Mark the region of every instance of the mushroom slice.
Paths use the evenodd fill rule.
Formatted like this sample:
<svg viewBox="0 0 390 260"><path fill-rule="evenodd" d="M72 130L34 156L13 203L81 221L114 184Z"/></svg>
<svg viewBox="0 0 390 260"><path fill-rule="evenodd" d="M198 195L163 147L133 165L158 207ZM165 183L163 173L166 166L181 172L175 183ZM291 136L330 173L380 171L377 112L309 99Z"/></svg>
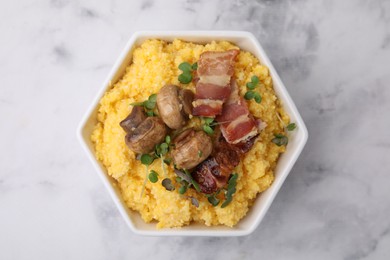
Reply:
<svg viewBox="0 0 390 260"><path fill-rule="evenodd" d="M152 152L155 146L163 141L167 133L167 129L165 125L162 120L156 117L147 117L135 130L127 134L125 138L126 144L131 150L137 153L147 153Z"/></svg>
<svg viewBox="0 0 390 260"><path fill-rule="evenodd" d="M179 92L179 99L182 106L182 111L187 119L190 114L192 113L193 107L192 103L194 99L194 94L191 90L185 89L181 89Z"/></svg>
<svg viewBox="0 0 390 260"><path fill-rule="evenodd" d="M207 134L202 131L196 131L191 128L186 130L174 139L173 143L175 147L172 151L172 155L174 162L178 168L188 169L192 169L203 161L211 154L212 150L212 140Z"/></svg>
<svg viewBox="0 0 390 260"><path fill-rule="evenodd" d="M120 122L120 126L123 128L126 133L130 133L133 132L138 125L145 120L146 116L144 112L144 108L140 106L134 106L130 114L123 120Z"/></svg>
<svg viewBox="0 0 390 260"><path fill-rule="evenodd" d="M159 113L162 119L167 126L172 129L178 129L183 127L186 121L182 113L182 106L179 99L178 92L178 87L174 85L166 85L162 87L157 95L157 104Z"/></svg>

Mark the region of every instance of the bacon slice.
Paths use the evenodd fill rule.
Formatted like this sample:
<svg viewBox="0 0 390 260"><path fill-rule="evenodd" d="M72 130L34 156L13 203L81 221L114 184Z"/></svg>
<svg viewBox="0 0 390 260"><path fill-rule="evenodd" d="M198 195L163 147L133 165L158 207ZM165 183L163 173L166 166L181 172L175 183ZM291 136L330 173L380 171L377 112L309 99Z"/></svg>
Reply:
<svg viewBox="0 0 390 260"><path fill-rule="evenodd" d="M200 59L198 62L198 69L197 69L199 77L206 76L218 76L227 75L232 76L234 72L233 62L236 57L239 53L239 50L234 49L223 52L211 51L205 52L201 54Z"/></svg>
<svg viewBox="0 0 390 260"><path fill-rule="evenodd" d="M222 136L214 148L213 154L195 168L191 174L194 179L199 185L201 192L206 194L210 194L225 186L233 169L239 164L240 160L240 154L235 147L227 143Z"/></svg>
<svg viewBox="0 0 390 260"><path fill-rule="evenodd" d="M193 115L198 116L214 117L222 113L223 103L229 98L231 91L230 81L234 71L234 63L236 58L239 53L239 50L230 50L223 52L213 52L211 51L202 53L198 62L198 66L196 78L196 89L195 100L193 103L194 108L193 111Z"/></svg>
<svg viewBox="0 0 390 260"><path fill-rule="evenodd" d="M222 111L222 108L223 102L219 100L201 99L197 99L199 100L196 100L192 103L194 108L193 109L193 115L199 115L207 117L213 117L221 111Z"/></svg>
<svg viewBox="0 0 390 260"><path fill-rule="evenodd" d="M255 141L256 137L250 138L242 142L235 144L231 144L227 143L223 136L217 137L217 138L212 155L196 167L191 174L194 179L199 185L201 192L206 194L210 194L215 192L226 185L230 176L234 169L240 162L240 157L250 150Z"/></svg>
<svg viewBox="0 0 390 260"><path fill-rule="evenodd" d="M196 87L196 93L195 98L199 100L205 100L209 99L214 100L223 100L221 101L227 100L231 92L231 88L229 84L224 87L219 86L212 83L207 83L199 82Z"/></svg>
<svg viewBox="0 0 390 260"><path fill-rule="evenodd" d="M235 144L239 143L258 135L258 129L255 121L253 117L250 113L246 103L244 99L240 97L238 91L238 87L235 81L233 79L232 84L232 92L229 98L223 107L223 113L215 119L221 124L221 131L228 143Z"/></svg>

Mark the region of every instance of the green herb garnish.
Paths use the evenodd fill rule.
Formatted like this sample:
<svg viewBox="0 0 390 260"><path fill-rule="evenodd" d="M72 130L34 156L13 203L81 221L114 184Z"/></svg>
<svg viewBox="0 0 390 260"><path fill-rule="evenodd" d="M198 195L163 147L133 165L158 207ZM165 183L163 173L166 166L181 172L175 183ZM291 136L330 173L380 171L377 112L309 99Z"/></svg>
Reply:
<svg viewBox="0 0 390 260"><path fill-rule="evenodd" d="M163 143L160 145L161 153L159 154L164 155L168 152L169 147L167 143Z"/></svg>
<svg viewBox="0 0 390 260"><path fill-rule="evenodd" d="M173 184L172 183L171 179L167 178L165 178L164 180L163 178L162 184L163 188L164 186L166 190L171 191L175 190L175 188Z"/></svg>
<svg viewBox="0 0 390 260"><path fill-rule="evenodd" d="M258 77L254 75L254 76L251 77L251 82L248 82L246 85L246 87L250 90L246 92L244 96L245 99L248 100L254 99L257 103L261 103L262 97L261 99L261 95L258 92L252 91L256 88L260 81Z"/></svg>
<svg viewBox="0 0 390 260"><path fill-rule="evenodd" d="M295 123L291 123L287 125L286 128L288 131L294 131L292 130L296 129L296 124Z"/></svg>
<svg viewBox="0 0 390 260"><path fill-rule="evenodd" d="M167 158L162 160L164 161L163 162L168 165L170 165L170 164L172 160L173 159Z"/></svg>
<svg viewBox="0 0 390 260"><path fill-rule="evenodd" d="M214 206L214 207L218 205L220 202L220 201L217 197L216 199L216 195L209 195L207 196L209 203L210 201L210 204Z"/></svg>
<svg viewBox="0 0 390 260"><path fill-rule="evenodd" d="M197 183L193 178L191 183L197 192L200 192L200 188L198 183Z"/></svg>
<svg viewBox="0 0 390 260"><path fill-rule="evenodd" d="M259 82L259 78L258 77L254 75L254 76L251 77L251 82L248 82L246 85L248 89L252 90L256 88Z"/></svg>
<svg viewBox="0 0 390 260"><path fill-rule="evenodd" d="M191 82L192 80L192 75L188 72L183 72L183 73L179 75L178 80L181 82L179 83L186 84L187 84Z"/></svg>
<svg viewBox="0 0 390 260"><path fill-rule="evenodd" d="M187 199L188 197L191 201L192 205L196 206L194 207L199 207L199 202L196 198L191 196L187 196Z"/></svg>
<svg viewBox="0 0 390 260"><path fill-rule="evenodd" d="M206 125L203 126L203 131L210 135L211 135L215 132L214 131L210 126Z"/></svg>
<svg viewBox="0 0 390 260"><path fill-rule="evenodd" d="M148 99L149 100L144 101L144 104L145 108L150 109L150 110L155 108L156 104L156 100L157 96L156 94L152 94Z"/></svg>
<svg viewBox="0 0 390 260"><path fill-rule="evenodd" d="M254 99L257 103L261 103L262 97L261 99L261 95L257 92L250 90L251 91L247 91L244 96L245 99L248 100Z"/></svg>
<svg viewBox="0 0 390 260"><path fill-rule="evenodd" d="M164 173L164 176L167 176L167 173L164 164L165 163L169 165L170 163L170 159L165 159L165 155L169 152L169 145L171 141L170 137L168 134L165 138L165 142L156 145L155 150L155 156L159 158L161 158L161 167Z"/></svg>
<svg viewBox="0 0 390 260"><path fill-rule="evenodd" d="M151 170L148 177L150 182L155 183L158 181L158 173L156 171L152 170Z"/></svg>
<svg viewBox="0 0 390 260"><path fill-rule="evenodd" d="M205 124L209 125L213 123L214 122L214 118L204 117L203 116L203 120Z"/></svg>
<svg viewBox="0 0 390 260"><path fill-rule="evenodd" d="M275 138L272 139L272 142L279 146L286 145L288 144L288 132L295 130L297 127L296 123L290 123L286 126L284 122L278 113L276 113L276 115L280 122L283 127L284 133L285 134L277 133L279 134L274 134Z"/></svg>
<svg viewBox="0 0 390 260"><path fill-rule="evenodd" d="M213 126L212 128L214 122L214 118L205 117L203 118L202 118L204 123L202 127L203 131L210 135L212 135L214 132Z"/></svg>
<svg viewBox="0 0 390 260"><path fill-rule="evenodd" d="M163 158L163 156L167 154L169 150L169 145L171 141L170 138L170 136L166 136L165 138L165 142L161 143L162 144L157 144L155 148L155 155L158 157Z"/></svg>
<svg viewBox="0 0 390 260"><path fill-rule="evenodd" d="M255 75L251 77L251 79L252 83L257 84L259 83L259 78Z"/></svg>
<svg viewBox="0 0 390 260"><path fill-rule="evenodd" d="M200 193L200 188L198 183L193 179L190 173L186 170L180 171L182 170L174 169L175 172L178 177L178 179L176 179L176 181L183 184L183 183L187 185L189 187L192 185L198 193L199 191Z"/></svg>
<svg viewBox="0 0 390 260"><path fill-rule="evenodd" d="M191 64L187 62L184 62L182 63L177 67L184 72L191 71L192 69L192 68Z"/></svg>
<svg viewBox="0 0 390 260"><path fill-rule="evenodd" d="M233 195L236 191L236 187L238 176L237 172L230 177L228 184L227 190L225 195L226 197L225 201L222 203L221 208L224 208L229 205L233 198Z"/></svg>
<svg viewBox="0 0 390 260"><path fill-rule="evenodd" d="M179 189L178 191L180 194L184 194L187 190L187 185L182 185Z"/></svg>
<svg viewBox="0 0 390 260"><path fill-rule="evenodd" d="M256 94L254 98L256 102L257 103L261 103L262 97L261 98L260 94L256 93L257 95Z"/></svg>
<svg viewBox="0 0 390 260"><path fill-rule="evenodd" d="M130 104L133 106L143 106L146 113L149 117L158 115L152 110L154 110L156 106L157 94L151 94L148 99L142 102L135 102Z"/></svg>
<svg viewBox="0 0 390 260"><path fill-rule="evenodd" d="M278 146L287 145L288 143L288 137L282 134L274 134L275 138L272 139L272 142Z"/></svg>
<svg viewBox="0 0 390 260"><path fill-rule="evenodd" d="M155 158L148 154L142 154L140 159L142 164L146 165L147 166L153 163L153 162Z"/></svg>
<svg viewBox="0 0 390 260"><path fill-rule="evenodd" d="M201 158L203 154L203 153L200 149L198 152L198 157Z"/></svg>
<svg viewBox="0 0 390 260"><path fill-rule="evenodd" d="M187 62L183 62L177 67L183 72L179 75L178 79L181 83L186 84L190 83L192 80L192 71L197 69L197 63L194 63L192 66L191 64Z"/></svg>
<svg viewBox="0 0 390 260"><path fill-rule="evenodd" d="M148 154L141 154L143 155L138 155L137 158L139 157L139 159L144 166L145 164L145 177L140 197L142 197L144 192L146 183L148 178L153 183L158 181L157 176L153 176L155 174L150 175L150 174L148 171L148 166L152 164L155 159L155 157ZM156 177L157 178L156 181L154 177ZM151 171L151 173L153 172L155 171Z"/></svg>
<svg viewBox="0 0 390 260"><path fill-rule="evenodd" d="M156 116L156 112L155 114L154 111L146 111L147 116L151 117Z"/></svg>
<svg viewBox="0 0 390 260"><path fill-rule="evenodd" d="M256 93L257 92L251 91L249 91L245 93L244 98L247 100L253 99Z"/></svg>
<svg viewBox="0 0 390 260"><path fill-rule="evenodd" d="M188 183L192 183L192 178L190 174L179 170L177 169L174 170L176 175L180 178L178 182L186 181Z"/></svg>

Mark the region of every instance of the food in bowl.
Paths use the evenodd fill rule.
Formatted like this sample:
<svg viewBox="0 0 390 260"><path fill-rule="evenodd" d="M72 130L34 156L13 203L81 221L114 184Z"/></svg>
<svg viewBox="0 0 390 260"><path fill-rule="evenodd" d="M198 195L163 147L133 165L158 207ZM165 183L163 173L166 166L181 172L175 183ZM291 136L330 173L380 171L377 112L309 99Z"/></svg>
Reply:
<svg viewBox="0 0 390 260"><path fill-rule="evenodd" d="M152 39L146 41L133 51L133 58L121 80L114 84L101 99L97 117L98 121L91 138L95 146L96 156L106 168L109 175L115 179L127 206L138 212L146 222L157 221L157 228L181 227L196 222L212 225L234 226L245 216L257 195L268 188L274 179L273 172L280 154L284 152L288 140L287 132L294 129L274 92L268 69L253 55L228 42L223 41L197 44L177 39L171 42Z"/></svg>

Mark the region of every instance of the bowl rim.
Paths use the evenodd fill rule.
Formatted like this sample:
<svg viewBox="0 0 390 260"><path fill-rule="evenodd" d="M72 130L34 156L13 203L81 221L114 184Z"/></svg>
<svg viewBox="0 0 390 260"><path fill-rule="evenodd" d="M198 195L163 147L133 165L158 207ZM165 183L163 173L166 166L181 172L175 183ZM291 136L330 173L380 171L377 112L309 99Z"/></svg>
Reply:
<svg viewBox="0 0 390 260"><path fill-rule="evenodd" d="M257 39L251 32L243 31L212 31L138 31L132 34L132 35L121 52L97 93L85 112L77 129L77 138L93 165L97 173L100 177L126 223L135 234L150 236L243 236L248 235L254 231L259 225L269 208L306 144L308 139L308 131L304 122L286 88L264 50ZM277 183L273 182L270 186L275 186L272 194L269 199L265 200L263 208L255 218L255 219L247 229L238 229L232 228L228 230L186 230L182 228L175 228L155 230L145 230L137 228L130 218L128 211L132 211L122 204L117 192L112 186L116 184L111 182L110 177L102 170L94 154L89 148L83 135L83 131L87 125L91 116L99 104L100 100L107 90L112 86L111 81L138 39L143 38L161 38L165 37L185 39L187 37L212 37L221 38L226 37L247 38L254 44L261 54L261 58L269 70L273 82L277 82L278 86L283 98L277 95L279 99L283 101L283 106L288 106L290 109L290 118L292 113L298 126L302 136L294 151L293 155L286 167L284 168L279 181ZM257 194L256 200L262 195Z"/></svg>

